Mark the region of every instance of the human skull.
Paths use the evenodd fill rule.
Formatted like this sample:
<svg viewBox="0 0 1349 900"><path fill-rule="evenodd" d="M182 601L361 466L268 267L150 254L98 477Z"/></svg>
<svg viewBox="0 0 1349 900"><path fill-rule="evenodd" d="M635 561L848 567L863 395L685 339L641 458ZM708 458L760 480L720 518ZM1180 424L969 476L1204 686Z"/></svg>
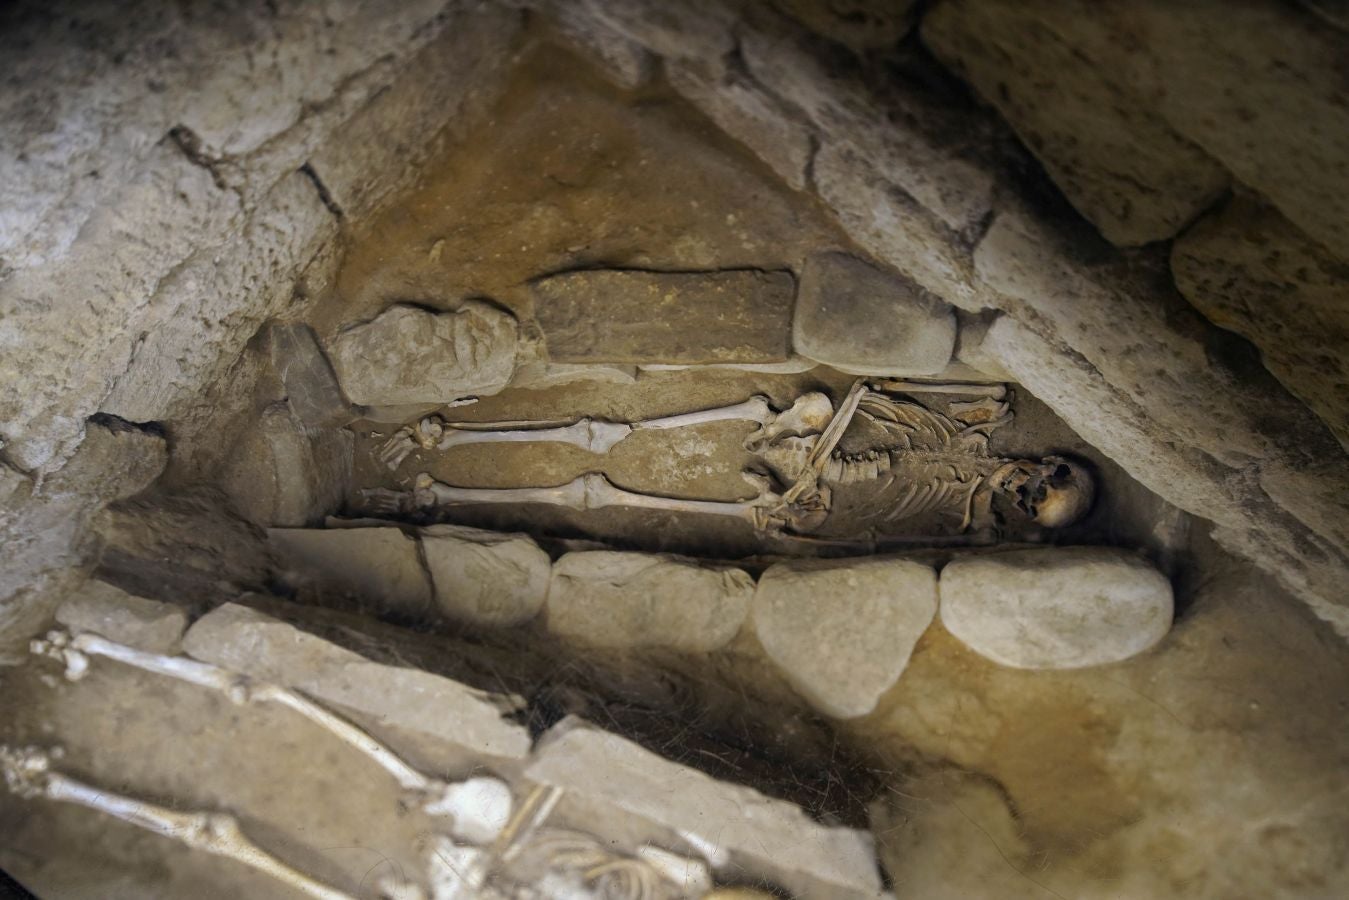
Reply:
<svg viewBox="0 0 1349 900"><path fill-rule="evenodd" d="M1034 522L1045 527L1058 528L1074 523L1083 517L1090 509L1095 495L1094 479L1085 466L1060 456L1049 456L1040 462L1022 461L1012 464L999 481L999 487L1011 500L1013 505Z"/></svg>

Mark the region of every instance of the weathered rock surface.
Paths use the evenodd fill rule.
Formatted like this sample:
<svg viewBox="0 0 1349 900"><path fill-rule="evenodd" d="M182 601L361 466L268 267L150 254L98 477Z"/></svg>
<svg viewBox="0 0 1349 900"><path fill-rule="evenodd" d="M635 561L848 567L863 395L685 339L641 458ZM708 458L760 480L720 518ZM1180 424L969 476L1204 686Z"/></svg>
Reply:
<svg viewBox="0 0 1349 900"><path fill-rule="evenodd" d="M537 318L544 332L550 360L572 363L749 363L785 361L789 356L794 280L790 273L753 270L727 270L707 272L660 272L617 270L585 270L549 276L533 282Z"/></svg>
<svg viewBox="0 0 1349 900"><path fill-rule="evenodd" d="M604 551L566 553L553 567L544 623L550 632L571 640L599 647L630 648L658 647L693 653L714 651L732 641L747 616L755 582L743 570L705 566L678 559L651 554Z"/></svg>
<svg viewBox="0 0 1349 900"><path fill-rule="evenodd" d="M285 577L297 586L310 588L323 595L354 599L373 610L414 617L425 616L433 609L431 584L420 560L417 541L393 526L343 529L274 528L268 530L269 542L285 571Z"/></svg>
<svg viewBox="0 0 1349 900"><path fill-rule="evenodd" d="M422 551L431 577L436 605L448 618L471 625L504 626L520 624L534 617L542 607L547 596L551 571L551 559L528 535L503 533L452 525L434 525L420 531Z"/></svg>
<svg viewBox="0 0 1349 900"><path fill-rule="evenodd" d="M182 608L130 594L106 582L91 579L73 592L56 610L55 617L59 623L77 632L92 632L117 642L149 652L173 655L179 651L181 638L188 625L187 615Z"/></svg>
<svg viewBox="0 0 1349 900"><path fill-rule="evenodd" d="M236 512L258 526L298 527L315 524L341 506L350 477L354 440L352 433L340 428L307 428L289 403L275 403L264 410L236 447L221 474L221 485Z"/></svg>
<svg viewBox="0 0 1349 900"><path fill-rule="evenodd" d="M813 31L858 52L889 48L899 42L913 24L916 0L774 0L774 5Z"/></svg>
<svg viewBox="0 0 1349 900"><path fill-rule="evenodd" d="M1266 366L1288 389L1311 407L1349 449L1349 362L1344 349L1349 346L1349 305L1345 299L1349 283L1349 264L1336 259L1275 210L1251 198L1237 197L1217 212L1201 220L1177 240L1172 251L1172 267L1179 290L1214 324L1241 334L1259 347Z"/></svg>
<svg viewBox="0 0 1349 900"><path fill-rule="evenodd" d="M1121 661L1149 649L1170 630L1173 612L1172 585L1153 566L1130 552L1106 548L1047 547L960 558L943 568L940 581L941 617L946 629L979 654L1005 666L1033 669L1077 668Z"/></svg>
<svg viewBox="0 0 1349 900"><path fill-rule="evenodd" d="M1227 171L1198 147L1175 132L1169 124L1113 72L1092 63L1041 19L1064 17L1064 8L1037 3L1013 4L958 0L938 4L922 22L922 36L929 47L997 108L1046 167L1047 172L1076 208L1116 245L1136 245L1172 237L1220 195L1230 181Z"/></svg>
<svg viewBox="0 0 1349 900"><path fill-rule="evenodd" d="M296 418L307 428L331 427L345 425L354 417L351 406L343 395L332 367L322 350L312 330L308 326L296 323L274 323L266 330L272 367L283 387L286 401Z"/></svg>
<svg viewBox="0 0 1349 900"><path fill-rule="evenodd" d="M46 492L51 496L78 495L108 503L131 497L145 490L163 473L168 460L168 447L162 431L156 428L143 428L109 416L95 416L86 424L84 438L66 465L46 482Z"/></svg>
<svg viewBox="0 0 1349 900"><path fill-rule="evenodd" d="M894 558L838 561L792 561L775 564L762 574L755 592L752 614L753 629L762 647L790 684L818 711L837 718L853 718L871 713L880 697L899 680L918 641L937 612L937 577L929 565Z"/></svg>
<svg viewBox="0 0 1349 900"><path fill-rule="evenodd" d="M726 864L717 866L718 876L730 880L773 884L804 900L857 900L882 896L871 836L866 832L815 823L798 806L764 796L747 787L720 782L700 772L658 756L625 739L568 718L545 735L524 775L535 782L562 787L584 807L647 823L653 841L674 848L682 842L714 848L715 855L726 858Z"/></svg>
<svg viewBox="0 0 1349 900"><path fill-rule="evenodd" d="M447 402L472 395L489 395L501 391L510 381L516 362L518 325L512 314L483 301L467 301L453 312L434 312L407 304L394 304L371 321L346 328L328 341L330 355L342 387L353 402L368 405L388 405Z"/></svg>
<svg viewBox="0 0 1349 900"><path fill-rule="evenodd" d="M814 152L813 137L808 127L788 114L782 103L739 74L726 70L720 60L710 65L697 61L674 62L666 67L666 75L672 87L701 110L722 130L748 147L794 190L805 188L808 169Z"/></svg>
<svg viewBox="0 0 1349 900"><path fill-rule="evenodd" d="M382 734L385 730L496 758L519 759L527 756L531 743L527 730L502 718L504 700L421 670L379 664L290 625L237 604L225 604L194 623L183 639L184 650L194 658L288 687L298 688L319 701L335 704L356 714L362 724Z"/></svg>
<svg viewBox="0 0 1349 900"><path fill-rule="evenodd" d="M803 269L793 326L793 345L800 354L845 372L866 375L930 375L941 371L949 364L955 347L956 321L952 307L907 278L881 271L868 263L843 253L826 253L809 258Z"/></svg>

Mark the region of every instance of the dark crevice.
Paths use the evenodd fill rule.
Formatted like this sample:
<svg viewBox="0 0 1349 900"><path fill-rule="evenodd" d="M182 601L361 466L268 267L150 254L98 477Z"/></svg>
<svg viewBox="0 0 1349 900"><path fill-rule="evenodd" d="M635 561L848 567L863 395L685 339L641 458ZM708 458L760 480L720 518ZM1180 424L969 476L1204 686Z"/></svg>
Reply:
<svg viewBox="0 0 1349 900"><path fill-rule="evenodd" d="M88 424L103 427L115 433L123 433L136 432L167 439L167 431L163 423L158 421L142 422L133 422L109 413L100 412L94 414L87 419Z"/></svg>
<svg viewBox="0 0 1349 900"><path fill-rule="evenodd" d="M310 162L307 162L300 167L299 171L309 179L314 186L322 203L337 219L342 220L345 216L344 212Z"/></svg>
<svg viewBox="0 0 1349 900"><path fill-rule="evenodd" d="M229 189L219 167L220 161L206 152L201 138L189 128L180 124L170 129L167 136L179 149L189 161L207 171L216 187L221 190Z"/></svg>

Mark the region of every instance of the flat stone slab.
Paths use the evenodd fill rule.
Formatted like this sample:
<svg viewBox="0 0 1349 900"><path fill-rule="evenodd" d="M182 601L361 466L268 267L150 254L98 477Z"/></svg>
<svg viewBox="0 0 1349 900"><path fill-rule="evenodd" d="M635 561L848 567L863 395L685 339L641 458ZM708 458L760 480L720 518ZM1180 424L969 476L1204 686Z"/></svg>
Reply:
<svg viewBox="0 0 1349 900"><path fill-rule="evenodd" d="M196 659L301 691L319 701L336 704L401 732L495 758L522 759L530 752L531 740L526 729L503 718L504 698L496 698L447 678L416 669L379 664L293 626L232 602L216 609L193 624L182 641L185 651Z"/></svg>
<svg viewBox="0 0 1349 900"><path fill-rule="evenodd" d="M518 625L533 618L543 606L548 592L551 569L550 557L526 534L509 534L453 525L437 525L421 529L420 536L424 557L431 576L436 605L449 618L467 624L489 626Z"/></svg>
<svg viewBox="0 0 1349 900"><path fill-rule="evenodd" d="M941 372L952 359L957 326L954 311L948 304L907 278L883 271L849 254L833 252L811 256L803 267L793 327L793 345L798 354L847 373L862 375L931 375Z"/></svg>
<svg viewBox="0 0 1349 900"><path fill-rule="evenodd" d="M354 403L375 406L448 402L462 397L497 394L509 384L516 364L518 325L512 314L482 301L468 301L452 312L436 312L405 304L394 304L371 321L346 328L328 342L331 361L346 396Z"/></svg>
<svg viewBox="0 0 1349 900"><path fill-rule="evenodd" d="M675 558L653 554L607 551L584 551L565 554L554 564L544 622L549 632L591 646L622 648L662 647L685 652L710 652L728 644L738 632L748 612L754 589L752 577L737 568L707 566Z"/></svg>
<svg viewBox="0 0 1349 900"><path fill-rule="evenodd" d="M76 632L91 632L125 645L153 653L173 655L179 652L181 639L188 623L186 612L177 606L133 595L103 581L89 580L74 591L57 609L55 615L57 622Z"/></svg>
<svg viewBox="0 0 1349 900"><path fill-rule="evenodd" d="M795 279L786 271L734 270L668 273L624 270L585 270L549 276L531 283L536 303L535 315L544 333L550 360L563 363L707 364L712 363L777 363L791 357L790 335Z"/></svg>
<svg viewBox="0 0 1349 900"><path fill-rule="evenodd" d="M873 712L880 697L896 683L906 667L916 643L934 619L938 603L936 574L930 566L909 560L889 559L859 559L838 561L799 560L774 564L761 575L754 598L752 621L759 643L790 684L818 711L836 718L854 718Z"/></svg>
<svg viewBox="0 0 1349 900"><path fill-rule="evenodd" d="M720 877L753 883L767 881L804 900L854 900L883 897L871 835L866 831L821 825L792 803L769 798L748 787L718 781L705 774L662 757L616 735L589 727L575 719L566 719L542 737L525 777L538 783L566 788L569 796L579 795L587 807L613 810L643 820L694 845L712 848Z"/></svg>
<svg viewBox="0 0 1349 900"><path fill-rule="evenodd" d="M297 586L309 586L323 593L360 599L381 610L416 616L425 615L433 609L431 582L419 558L417 541L393 526L364 528L268 528L269 543L287 571L287 578Z"/></svg>
<svg viewBox="0 0 1349 900"><path fill-rule="evenodd" d="M943 568L939 584L942 622L948 630L978 654L1005 666L1029 669L1070 669L1120 661L1147 650L1168 633L1173 617L1172 584L1150 564L1133 553L1110 548L1049 547L1000 553L955 560Z"/></svg>

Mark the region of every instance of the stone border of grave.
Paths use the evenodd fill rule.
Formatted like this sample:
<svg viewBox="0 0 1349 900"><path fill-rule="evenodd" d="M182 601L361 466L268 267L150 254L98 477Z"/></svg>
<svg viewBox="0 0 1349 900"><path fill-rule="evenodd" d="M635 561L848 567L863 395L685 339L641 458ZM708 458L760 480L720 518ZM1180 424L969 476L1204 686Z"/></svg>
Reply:
<svg viewBox="0 0 1349 900"><path fill-rule="evenodd" d="M554 562L529 536L456 526L400 527L359 519L336 529L270 529L273 548L292 585L332 596L357 596L376 590L381 608L412 616L437 616L461 625L491 628L536 623L547 633L580 648L705 654L727 649L743 634L752 634L765 659L811 708L836 720L867 716L900 678L924 633L936 620L973 652L996 664L1025 669L1068 669L1120 662L1154 647L1171 628L1174 602L1170 580L1135 552L1113 548L1055 546L958 554L938 572L932 563L889 557L781 561L770 566L756 579L738 567L660 554L595 550L565 553Z"/></svg>

